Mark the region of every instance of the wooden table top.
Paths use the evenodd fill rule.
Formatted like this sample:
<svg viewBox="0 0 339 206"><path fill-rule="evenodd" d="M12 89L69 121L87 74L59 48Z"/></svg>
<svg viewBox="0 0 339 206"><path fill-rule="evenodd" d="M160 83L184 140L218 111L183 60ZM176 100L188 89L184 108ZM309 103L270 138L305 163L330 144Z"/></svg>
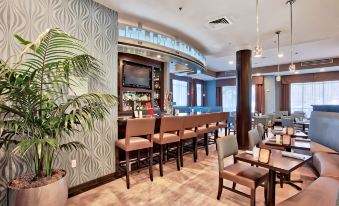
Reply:
<svg viewBox="0 0 339 206"><path fill-rule="evenodd" d="M307 160L303 160L287 157L282 156L281 151L277 150L271 150L271 155L270 160L268 164L262 163L256 160L253 160L253 155L245 153L235 155L236 160L245 162L272 170L287 174L289 174L293 171L300 167L311 159L311 156L307 156Z"/></svg>
<svg viewBox="0 0 339 206"><path fill-rule="evenodd" d="M289 148L294 149L307 150L309 151L311 147L311 142L296 140L295 138L291 138L291 143L290 145L286 145L282 144L282 140L281 139L280 143L276 143L276 142L275 138L271 138L265 141L264 142L265 145L274 146L274 147Z"/></svg>
<svg viewBox="0 0 339 206"><path fill-rule="evenodd" d="M308 138L308 135L301 131L295 131L293 135L289 135L293 138L294 137L296 137ZM281 135L283 134L283 130L282 129L276 130L278 129L275 129L271 132L275 135L279 134Z"/></svg>

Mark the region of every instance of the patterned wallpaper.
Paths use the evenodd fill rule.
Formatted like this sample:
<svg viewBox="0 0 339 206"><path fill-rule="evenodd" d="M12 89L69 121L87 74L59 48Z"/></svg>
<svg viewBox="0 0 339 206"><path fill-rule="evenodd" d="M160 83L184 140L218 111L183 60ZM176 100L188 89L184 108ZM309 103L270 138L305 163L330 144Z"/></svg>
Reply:
<svg viewBox="0 0 339 206"><path fill-rule="evenodd" d="M102 80L98 82L89 79L89 90L107 92L117 95L117 50L118 32L117 13L91 0L0 0L0 58L5 59L18 53L23 48L14 40L13 35L18 34L29 40L35 40L37 36L48 28L58 27L84 41L84 44L90 53L100 59L103 64L103 69L106 73ZM101 176L115 172L115 153L114 141L117 135L117 127L116 123L117 113L117 108L112 108L111 116L105 121L97 123L93 131L81 134L76 137L86 145L87 149L82 151L73 152L69 154L61 154L54 164L67 170L69 186L74 186L83 183ZM14 177L30 170L28 166L20 158L13 155L12 153L0 150L0 205L6 205L6 192L7 182ZM73 158L77 160L77 168L71 168L70 162Z"/></svg>

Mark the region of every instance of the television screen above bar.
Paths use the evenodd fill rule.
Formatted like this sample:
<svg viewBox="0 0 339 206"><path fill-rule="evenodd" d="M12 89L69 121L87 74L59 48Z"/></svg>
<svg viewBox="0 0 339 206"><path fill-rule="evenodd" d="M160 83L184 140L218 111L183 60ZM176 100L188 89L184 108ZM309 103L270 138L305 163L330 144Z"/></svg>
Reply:
<svg viewBox="0 0 339 206"><path fill-rule="evenodd" d="M152 69L151 67L143 66L143 65L127 63L123 65L123 73L122 71L123 79L123 86L125 87L142 88L147 89L151 89L152 87L151 83L152 75Z"/></svg>

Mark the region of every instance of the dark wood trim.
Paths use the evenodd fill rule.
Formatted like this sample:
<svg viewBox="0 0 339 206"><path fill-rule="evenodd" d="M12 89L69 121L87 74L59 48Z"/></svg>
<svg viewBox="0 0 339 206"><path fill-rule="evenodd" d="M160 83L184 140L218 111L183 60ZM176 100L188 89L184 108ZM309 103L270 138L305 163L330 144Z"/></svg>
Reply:
<svg viewBox="0 0 339 206"><path fill-rule="evenodd" d="M216 80L216 87L231 86L235 86L236 84L236 78L231 78L227 79L220 79ZM252 84L264 84L264 76L255 76L253 77L252 78Z"/></svg>
<svg viewBox="0 0 339 206"><path fill-rule="evenodd" d="M282 85L283 84L298 83L312 82L327 81L334 81L339 80L339 71L334 71L332 72L323 72L317 73L303 74L293 75L283 76L281 80Z"/></svg>
<svg viewBox="0 0 339 206"><path fill-rule="evenodd" d="M112 181L117 179L123 176L124 175L119 174L116 172L98 178L81 184L70 188L68 190L68 197L70 198L77 195L92 189L105 184Z"/></svg>

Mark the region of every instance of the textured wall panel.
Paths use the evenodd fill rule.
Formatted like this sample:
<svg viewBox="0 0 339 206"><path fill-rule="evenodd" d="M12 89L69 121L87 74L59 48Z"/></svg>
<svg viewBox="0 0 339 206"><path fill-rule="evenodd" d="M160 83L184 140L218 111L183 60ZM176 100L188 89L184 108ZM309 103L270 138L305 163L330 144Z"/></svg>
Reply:
<svg viewBox="0 0 339 206"><path fill-rule="evenodd" d="M102 62L105 73L104 77L99 81L89 80L90 91L108 92L117 95L117 48L118 32L117 13L91 0L0 0L0 58L6 59L18 53L22 48L13 38L13 34L18 34L29 40L35 40L39 34L49 28L58 27L82 40L88 51ZM106 121L96 123L94 131L84 133L75 136L86 145L87 149L82 151L77 151L69 153L61 153L55 162L56 167L67 169L69 186L74 186L83 183L101 176L109 174L115 171L115 163L114 140L116 139L117 131L116 118L117 120L117 109L113 108L111 114ZM22 159L0 149L0 205L6 205L6 192L7 182L14 177L30 170ZM77 168L71 168L69 162L73 159L77 159Z"/></svg>

